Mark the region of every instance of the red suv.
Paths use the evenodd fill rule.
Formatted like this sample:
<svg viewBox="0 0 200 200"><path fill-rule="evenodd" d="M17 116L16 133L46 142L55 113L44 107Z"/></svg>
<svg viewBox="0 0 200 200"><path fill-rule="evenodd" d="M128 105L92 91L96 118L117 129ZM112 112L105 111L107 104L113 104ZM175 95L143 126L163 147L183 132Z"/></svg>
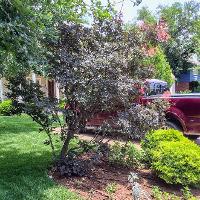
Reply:
<svg viewBox="0 0 200 200"><path fill-rule="evenodd" d="M169 109L166 112L167 123L169 127L179 130L183 132L187 135L200 135L200 94L174 94L167 97L164 97L160 95L156 95L145 97L141 100L145 102L157 98L163 98L168 99L171 105Z"/></svg>
<svg viewBox="0 0 200 200"><path fill-rule="evenodd" d="M169 127L179 130L183 132L187 135L200 135L200 93L198 94L178 94L168 95L166 96L162 94L165 90L167 86L166 82L155 79L151 79L146 81L146 86L147 84L149 89L146 93L141 99L141 103L145 104L147 102L157 98L164 98L168 100L171 104L170 108L166 111L166 113L167 123ZM107 120L112 117L116 115L116 113L99 113L92 119L90 119L87 123L88 126L97 126L101 125L104 120Z"/></svg>

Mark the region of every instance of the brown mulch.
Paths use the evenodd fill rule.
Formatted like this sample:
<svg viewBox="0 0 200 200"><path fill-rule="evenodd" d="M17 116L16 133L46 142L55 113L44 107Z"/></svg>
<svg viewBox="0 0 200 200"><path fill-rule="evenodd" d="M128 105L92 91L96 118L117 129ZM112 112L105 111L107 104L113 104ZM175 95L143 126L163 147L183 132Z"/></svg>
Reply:
<svg viewBox="0 0 200 200"><path fill-rule="evenodd" d="M126 169L115 168L108 166L103 163L99 165L97 165L94 167L89 175L85 177L62 178L55 174L53 176L55 181L59 183L60 184L64 185L72 191L74 191L87 199L96 200L104 200L109 199L109 195L107 194L105 190L106 186L110 183L116 183L117 185L117 190L115 194L115 198L117 195L117 199L122 200L126 199L128 200L132 200L131 197L131 187L128 183L128 179L127 178L130 170Z"/></svg>
<svg viewBox="0 0 200 200"><path fill-rule="evenodd" d="M110 200L108 199L117 200L132 200L131 187L130 183L128 181L128 175L132 172L137 172L140 178L139 183L141 184L142 188L145 192L149 194L150 199L152 199L151 194L151 190L153 186L159 186L163 192L164 191L174 194L181 197L181 191L179 186L170 185L165 183L149 170L141 169L143 170L135 170L122 167L117 167L109 165L107 162L104 161L99 164L94 166L94 167L88 175L84 177L76 177L64 178L55 173L51 174L51 175L56 182L67 187L68 189L77 193L85 199L90 200ZM106 191L106 188L110 183L115 183L117 187L112 199ZM193 195L200 199L200 189L192 189Z"/></svg>
<svg viewBox="0 0 200 200"><path fill-rule="evenodd" d="M128 180L128 175L132 172L137 173L140 178L139 182L143 190L149 195L149 199L153 199L151 195L151 191L154 186L158 186L163 192L167 192L173 194L180 197L182 196L181 191L181 187L177 185L171 185L167 184L162 180L157 177L150 169L142 169L136 170L123 167L118 167L109 165L107 161L103 160L100 164L94 166L90 173L84 177L73 177L65 178L61 177L55 172L48 174L59 184L66 186L68 189L77 193L82 197L87 200L132 200L132 188ZM110 195L106 191L106 187L111 183L115 183L117 187L116 191L111 199ZM125 141L121 138L108 138L104 138L103 142L107 142L111 145L116 141L124 145ZM85 134L77 135L79 139L89 141L93 139L94 134L89 134L83 133ZM192 188L192 193L196 198L200 200L200 189ZM133 141L137 149L141 149L139 141ZM59 130L55 130L55 132L59 132Z"/></svg>

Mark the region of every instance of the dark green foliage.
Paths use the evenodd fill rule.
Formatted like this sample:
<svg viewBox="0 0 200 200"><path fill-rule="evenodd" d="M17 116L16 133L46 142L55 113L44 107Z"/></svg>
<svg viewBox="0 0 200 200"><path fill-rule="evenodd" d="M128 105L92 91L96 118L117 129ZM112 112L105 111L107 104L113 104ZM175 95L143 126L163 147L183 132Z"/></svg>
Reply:
<svg viewBox="0 0 200 200"><path fill-rule="evenodd" d="M54 42L58 36L57 27L60 22L67 20L76 21L80 22L82 15L86 12L85 5L82 1L78 0L66 1L41 1L37 0L33 1L29 0L24 1L22 0L1 0L0 3L0 74L5 77L19 73L24 72L30 72L30 70L42 71L47 65L46 59L46 55L49 55L48 49L49 41Z"/></svg>
<svg viewBox="0 0 200 200"><path fill-rule="evenodd" d="M174 184L189 185L196 185L200 183L200 147L193 142L187 139L184 140L168 142L170 141L162 142L161 142L157 148L152 150L152 169L155 170L159 177L161 178L168 183Z"/></svg>
<svg viewBox="0 0 200 200"><path fill-rule="evenodd" d="M117 142L112 146L110 147L109 158L109 162L114 165L120 165L128 167L135 168L141 165L140 160L141 162L142 155L140 151L136 149L136 148L133 143L129 142L127 144L121 145L121 144Z"/></svg>
<svg viewBox="0 0 200 200"><path fill-rule="evenodd" d="M171 38L163 47L167 57L169 63L175 75L177 75L181 72L189 69L194 66L188 59L194 54L199 55L199 50L200 34L199 29L200 23L199 19L200 15L200 5L199 1L190 1L183 3L175 3L170 6L161 6L159 10L159 14L161 18L165 20L168 25L169 31Z"/></svg>
<svg viewBox="0 0 200 200"><path fill-rule="evenodd" d="M91 168L91 166L89 166L89 164L88 160L82 160L74 158L67 158L64 160L60 160L56 165L56 170L59 171L61 176L67 176L65 177L76 176L82 176L86 175Z"/></svg>
<svg viewBox="0 0 200 200"><path fill-rule="evenodd" d="M152 161L152 151L156 149L161 142L165 141L169 142L174 141L182 141L186 140L186 139L181 132L178 131L173 129L168 129L166 130L160 129L158 130L149 132L145 137L145 138L141 143L143 151L144 149L145 157L146 161L151 163Z"/></svg>
<svg viewBox="0 0 200 200"><path fill-rule="evenodd" d="M8 99L9 100L6 100L0 103L0 115L8 116L14 114L15 113L15 109L13 105L12 100Z"/></svg>

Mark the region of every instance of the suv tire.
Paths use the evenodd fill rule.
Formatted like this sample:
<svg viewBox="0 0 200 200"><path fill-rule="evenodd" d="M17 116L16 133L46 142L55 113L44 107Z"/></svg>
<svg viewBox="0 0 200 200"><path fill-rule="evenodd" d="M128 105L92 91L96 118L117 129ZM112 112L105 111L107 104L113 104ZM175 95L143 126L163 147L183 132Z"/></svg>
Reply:
<svg viewBox="0 0 200 200"><path fill-rule="evenodd" d="M167 128L170 128L183 132L183 131L180 126L178 126L175 122L169 121L166 122Z"/></svg>

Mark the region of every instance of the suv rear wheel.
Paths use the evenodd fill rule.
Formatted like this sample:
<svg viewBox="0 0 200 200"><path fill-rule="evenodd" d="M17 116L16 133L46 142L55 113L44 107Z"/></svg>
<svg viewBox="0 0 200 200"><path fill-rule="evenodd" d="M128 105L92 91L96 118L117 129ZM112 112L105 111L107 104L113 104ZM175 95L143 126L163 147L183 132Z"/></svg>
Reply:
<svg viewBox="0 0 200 200"><path fill-rule="evenodd" d="M183 132L182 128L176 124L177 123L170 121L168 121L166 122L167 128L170 128Z"/></svg>

